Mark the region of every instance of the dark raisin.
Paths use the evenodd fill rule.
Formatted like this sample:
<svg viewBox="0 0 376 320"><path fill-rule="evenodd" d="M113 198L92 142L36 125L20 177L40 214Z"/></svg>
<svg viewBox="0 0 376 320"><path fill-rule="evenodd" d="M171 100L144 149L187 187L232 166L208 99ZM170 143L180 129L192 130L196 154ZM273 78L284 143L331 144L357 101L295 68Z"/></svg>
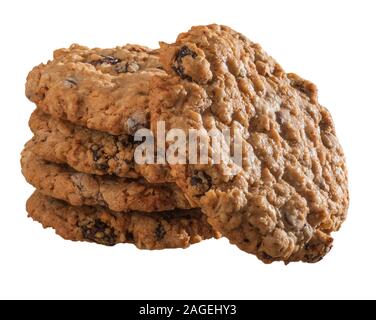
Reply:
<svg viewBox="0 0 376 320"><path fill-rule="evenodd" d="M128 233L127 231L126 236L127 241L133 243L134 241L134 237L133 233L129 232Z"/></svg>
<svg viewBox="0 0 376 320"><path fill-rule="evenodd" d="M96 163L95 164L96 168L100 170L105 171L109 169L109 166L106 161L108 160L108 157L107 157L103 155L103 151L102 148L104 147L96 144L93 144L90 148L90 149L92 153L93 159ZM99 161L102 159L102 160L100 163Z"/></svg>
<svg viewBox="0 0 376 320"><path fill-rule="evenodd" d="M102 63L111 64L111 65L115 65L120 62L120 59L115 58L111 56L107 56L102 59Z"/></svg>
<svg viewBox="0 0 376 320"><path fill-rule="evenodd" d="M190 180L190 182L191 186L195 187L201 191L204 192L208 191L211 187L212 185L212 181L211 177L204 172L202 171L195 171Z"/></svg>
<svg viewBox="0 0 376 320"><path fill-rule="evenodd" d="M138 145L142 143L142 141L136 141L134 140L134 136L130 135L126 135L118 138L118 140L121 144L123 147L127 148L134 147L132 146Z"/></svg>
<svg viewBox="0 0 376 320"><path fill-rule="evenodd" d="M97 151L93 151L93 159L94 161L98 161L100 158Z"/></svg>
<svg viewBox="0 0 376 320"><path fill-rule="evenodd" d="M98 163L100 164L96 164L96 166L99 170L106 171L109 169L109 165L106 163Z"/></svg>
<svg viewBox="0 0 376 320"><path fill-rule="evenodd" d="M177 74L180 78L190 81L192 81L191 77L185 74L184 69L182 65L182 59L187 56L191 56L194 60L197 56L197 54L186 46L183 46L177 53L176 55L175 62L172 68Z"/></svg>
<svg viewBox="0 0 376 320"><path fill-rule="evenodd" d="M273 257L269 255L264 252L262 252L260 256L261 258L261 259L269 261L273 261Z"/></svg>
<svg viewBox="0 0 376 320"><path fill-rule="evenodd" d="M142 143L142 141L135 141L134 137L133 135L129 135L128 138L128 142L132 145L137 145Z"/></svg>
<svg viewBox="0 0 376 320"><path fill-rule="evenodd" d="M101 155L101 146L100 146L96 144L95 144L90 147L91 152L92 150L93 160L96 162L100 159Z"/></svg>
<svg viewBox="0 0 376 320"><path fill-rule="evenodd" d="M113 57L111 56L106 56L101 59L90 62L95 66L105 64L115 65L119 63L122 60Z"/></svg>
<svg viewBox="0 0 376 320"><path fill-rule="evenodd" d="M191 185L194 186L201 184L203 183L201 182L203 182L201 178L196 176L193 176L191 179Z"/></svg>
<svg viewBox="0 0 376 320"><path fill-rule="evenodd" d="M332 248L332 245L324 249L326 250L320 250L320 245L310 244L309 243L305 245L305 250L308 251L304 256L304 258L303 260L307 262L314 263L318 262L322 260L324 255L328 253Z"/></svg>
<svg viewBox="0 0 376 320"><path fill-rule="evenodd" d="M176 58L181 61L182 58L186 56L191 56L195 59L197 57L197 53L196 53L190 49L186 46L182 46L184 47L181 47L177 54Z"/></svg>
<svg viewBox="0 0 376 320"><path fill-rule="evenodd" d="M87 240L91 241L108 246L112 246L116 244L116 237L114 229L99 219L95 219L95 220L80 227L84 238Z"/></svg>
<svg viewBox="0 0 376 320"><path fill-rule="evenodd" d="M162 224L160 222L159 224L155 231L155 234L157 241L161 241L165 236L166 234L166 232Z"/></svg>
<svg viewBox="0 0 376 320"><path fill-rule="evenodd" d="M181 66L172 66L172 68L181 79L185 80L192 81L192 78L191 77L184 74L184 68Z"/></svg>

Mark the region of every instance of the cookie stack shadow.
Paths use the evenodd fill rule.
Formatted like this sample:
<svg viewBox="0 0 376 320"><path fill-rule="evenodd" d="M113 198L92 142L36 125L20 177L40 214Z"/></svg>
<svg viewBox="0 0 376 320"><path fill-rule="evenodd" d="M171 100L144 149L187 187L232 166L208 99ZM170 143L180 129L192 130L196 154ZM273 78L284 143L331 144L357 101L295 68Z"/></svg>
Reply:
<svg viewBox="0 0 376 320"><path fill-rule="evenodd" d="M198 208L192 208L180 189L173 184L160 179L165 173L156 167L152 170L146 165L139 165L134 162L134 152L138 144L134 141L133 134L141 125L147 125L148 117L148 81L156 74L161 74L158 53L145 47L130 45L114 49L93 49L74 45L69 49L56 51L52 62L34 68L29 74L26 86L26 95L39 106L31 115L28 125L35 136L26 144L21 156L22 172L26 180L37 189L27 202L27 210L30 217L39 222L46 228L51 226L57 234L68 240L93 242L110 246L120 243L131 243L142 249L186 248L203 240L220 236L207 222L206 218ZM101 123L102 132L76 122L69 121L66 115L54 112L59 105L70 99L69 90L75 90L79 81L78 77L83 77L87 90L95 91L105 83L105 75L115 76L117 81L122 82L123 102L127 112L132 112L128 119L134 119L124 124L119 124L114 118L113 123ZM92 101L93 104L102 104L92 119L94 128L98 126L97 121L110 118L102 107L106 107L108 101ZM149 183L143 175L161 183ZM38 103L42 96L48 102L42 105ZM77 60L81 62L70 69ZM68 76L75 72L76 76Z"/></svg>

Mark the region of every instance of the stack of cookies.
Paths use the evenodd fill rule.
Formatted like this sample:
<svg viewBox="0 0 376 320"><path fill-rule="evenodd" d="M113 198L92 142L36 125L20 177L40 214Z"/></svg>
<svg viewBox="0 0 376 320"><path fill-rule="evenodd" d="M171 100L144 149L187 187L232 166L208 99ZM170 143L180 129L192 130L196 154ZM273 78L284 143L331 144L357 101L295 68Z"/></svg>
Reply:
<svg viewBox="0 0 376 320"><path fill-rule="evenodd" d="M181 190L173 183L150 184L143 176L149 173L150 179L161 179L152 175L154 171L134 163L133 155L137 145L132 136L139 127L146 126L151 117L148 108L150 78L163 73L157 52L138 46L127 46L114 49L90 49L73 44L68 50L59 50L54 53L54 60L45 65L34 68L27 80L26 94L38 107L31 115L29 125L35 137L25 145L21 159L22 171L27 181L37 189L27 203L27 210L32 218L42 223L44 227L53 227L64 239L90 241L107 245L128 242L146 249L185 248L192 244L218 235L209 225L200 210L191 207ZM65 107L74 109L64 111ZM162 171L157 174L164 176Z"/></svg>
<svg viewBox="0 0 376 320"><path fill-rule="evenodd" d="M91 49L77 45L55 51L53 60L35 67L28 76L25 95L37 106L28 123L35 137L25 145L21 159L22 171L27 181L37 189L27 202L28 215L68 240L96 242L102 244L132 243L144 249L185 248L202 240L224 235L241 249L256 256L266 263L277 261L291 262L296 261L315 262L320 260L332 246L331 232L338 230L346 216L348 205L347 175L343 152L338 142L330 113L318 103L316 86L294 74L286 74L278 63L264 52L261 47L228 27L212 25L192 28L189 32L181 34L173 44L161 43L159 49L153 50L137 45L128 45L111 49ZM160 147L158 128L162 121L166 130L177 129L187 135L193 130L208 132L213 129L227 130L233 134L226 149L234 150L233 141L241 142L240 160L214 162L215 148L209 145L208 161L204 163L180 162L136 161L135 155L142 142L134 136L141 130L149 130ZM167 149L175 142L163 139L163 148ZM152 160L157 160L157 151L153 150Z"/></svg>

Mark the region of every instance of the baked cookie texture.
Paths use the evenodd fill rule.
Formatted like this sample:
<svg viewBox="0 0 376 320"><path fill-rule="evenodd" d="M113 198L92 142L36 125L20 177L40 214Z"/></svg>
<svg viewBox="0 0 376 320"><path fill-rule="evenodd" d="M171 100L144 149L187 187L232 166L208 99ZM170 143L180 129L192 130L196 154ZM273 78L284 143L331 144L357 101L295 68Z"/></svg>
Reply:
<svg viewBox="0 0 376 320"><path fill-rule="evenodd" d="M110 49L91 49L77 45L55 51L53 60L35 67L29 74L26 85L26 96L38 106L28 123L35 135L22 154L23 174L39 190L28 200L28 211L31 217L70 240L91 241L111 245L122 242L135 243L139 248L154 249L182 247L219 234L212 229L219 231L242 250L255 255L265 263L302 261L312 263L321 260L333 246L332 232L339 230L346 217L349 203L348 182L344 153L338 141L330 112L319 103L316 85L294 74L288 73L258 45L226 26L211 25L195 27L179 36L174 44L161 43L158 50L132 45ZM166 129L201 130L228 130L241 142L241 163L231 161L218 164L211 157L208 164L166 165L137 165L133 159L136 146L133 136L139 128L151 128L155 133L158 121L165 121ZM209 154L213 158L218 151L210 147ZM54 200L48 196L66 201Z"/></svg>
<svg viewBox="0 0 376 320"><path fill-rule="evenodd" d="M26 86L26 96L42 110L56 118L64 119L89 128L110 133L115 135L132 134L140 128L148 127L150 119L149 104L149 87L150 79L154 76L163 74L157 51L145 47L134 45L128 45L111 49L90 49L76 44L67 49L61 49L54 52L53 60L35 67L28 75Z"/></svg>
<svg viewBox="0 0 376 320"><path fill-rule="evenodd" d="M162 213L158 215L138 212L126 213L116 213L104 208L84 206L78 207L71 206L62 201L51 198L36 191L27 202L27 212L32 219L41 223L44 228L53 228L59 236L67 240L93 242L104 245L111 246L120 243L134 243L138 248L152 250L172 248L186 248L203 240L221 236L212 229L206 220L206 216L196 209L188 210L178 210Z"/></svg>
<svg viewBox="0 0 376 320"><path fill-rule="evenodd" d="M129 135L113 135L99 131L89 129L85 127L75 125L67 121L54 118L38 109L32 113L29 121L29 125L34 135L32 145L32 152L39 157L45 160L56 163L66 164L77 171L89 174L102 175L113 175L126 178L138 179L143 178L152 183L161 183L172 182L169 173L168 166L155 165L149 164L142 165L138 164L134 161L134 153L137 147L141 143L135 141L133 136Z"/></svg>
<svg viewBox="0 0 376 320"><path fill-rule="evenodd" d="M337 138L331 115L318 101L316 85L293 74L289 74L257 44L252 42L239 33L225 26L212 25L192 28L189 32L180 34L174 44L161 43L159 54L166 75L153 76L150 93L151 127L155 130L157 121L165 120L168 128L192 129L229 129L243 141L242 152L242 165L234 171L236 164L232 162L228 163L201 165L176 165L171 167L173 177L194 206L200 207L207 216L210 224L241 249L256 256L266 263L281 261L288 263L294 261L317 262L330 250L333 240L330 233L338 230L346 217L349 201L347 175L344 154Z"/></svg>
<svg viewBox="0 0 376 320"><path fill-rule="evenodd" d="M31 150L33 149L33 140L26 145L22 153L21 160L22 171L27 181L37 189L44 194L67 202L72 205L77 206L85 205L94 206L102 206L107 207L113 211L122 212L131 211L156 212L172 210L177 208L184 209L190 209L191 207L184 195L174 184L158 185L153 185L148 183L141 179L135 180L105 176L97 176L75 171L67 166L49 162L35 156Z"/></svg>

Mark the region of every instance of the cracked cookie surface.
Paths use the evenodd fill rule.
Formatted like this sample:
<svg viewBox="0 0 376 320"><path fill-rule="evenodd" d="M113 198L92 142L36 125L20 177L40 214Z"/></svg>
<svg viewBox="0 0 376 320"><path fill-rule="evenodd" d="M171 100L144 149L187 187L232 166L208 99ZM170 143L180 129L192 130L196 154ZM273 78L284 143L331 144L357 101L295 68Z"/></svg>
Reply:
<svg viewBox="0 0 376 320"><path fill-rule="evenodd" d="M131 243L142 249L154 250L172 248L186 248L203 240L213 238L219 238L219 233L214 231L206 220L206 216L196 209L188 210L174 210L155 215L148 213L116 213L104 208L84 206L74 207L62 201L51 198L36 191L28 200L26 205L28 214L32 219L41 223L44 228L53 228L59 236L67 240L92 242L109 246L121 243Z"/></svg>
<svg viewBox="0 0 376 320"><path fill-rule="evenodd" d="M338 230L346 217L349 199L344 154L336 136L334 125L330 113L318 103L316 86L294 74L289 74L257 44L252 42L242 35L225 26L212 25L194 27L188 32L180 34L174 44L161 43L160 58L167 75L153 77L150 100L151 126L155 130L157 121L165 120L168 128L182 128L187 134L189 129L227 129L242 140L242 162L240 166L233 162L216 164L209 160L209 165L171 165L172 174L193 205L201 207L211 225L244 251L254 254L264 262L283 261L287 263L294 261L317 262L330 250L333 240L330 233Z"/></svg>
<svg viewBox="0 0 376 320"><path fill-rule="evenodd" d="M117 136L76 125L64 120L56 119L49 115L37 109L32 114L29 121L29 125L34 135L30 148L34 154L41 158L52 162L66 164L80 172L99 175L113 175L132 179L143 178L152 183L165 183L171 180L168 175L168 171L166 166L147 164L137 164L134 159L134 154L137 147L141 142L135 142L132 135L119 135Z"/></svg>
<svg viewBox="0 0 376 320"><path fill-rule="evenodd" d="M107 207L113 211L121 212L130 211L156 212L171 210L176 208L185 209L191 208L183 193L174 184L158 185L153 185L148 183L143 180L132 180L124 178L105 176L97 176L75 171L65 165L61 165L46 161L36 156L30 151L33 142L31 141L26 146L22 154L21 160L22 172L28 182L41 192L52 197L63 200L74 206L87 205L93 206L98 205Z"/></svg>
<svg viewBox="0 0 376 320"><path fill-rule="evenodd" d="M115 135L128 134L132 135L140 128L148 127L150 114L148 106L149 100L149 81L155 75L160 75L164 73L161 68L157 51L135 45L128 45L111 49L92 49L74 44L70 48L55 50L53 60L35 67L28 75L26 86L26 96L42 110L56 118L64 119L89 128L110 133Z"/></svg>

